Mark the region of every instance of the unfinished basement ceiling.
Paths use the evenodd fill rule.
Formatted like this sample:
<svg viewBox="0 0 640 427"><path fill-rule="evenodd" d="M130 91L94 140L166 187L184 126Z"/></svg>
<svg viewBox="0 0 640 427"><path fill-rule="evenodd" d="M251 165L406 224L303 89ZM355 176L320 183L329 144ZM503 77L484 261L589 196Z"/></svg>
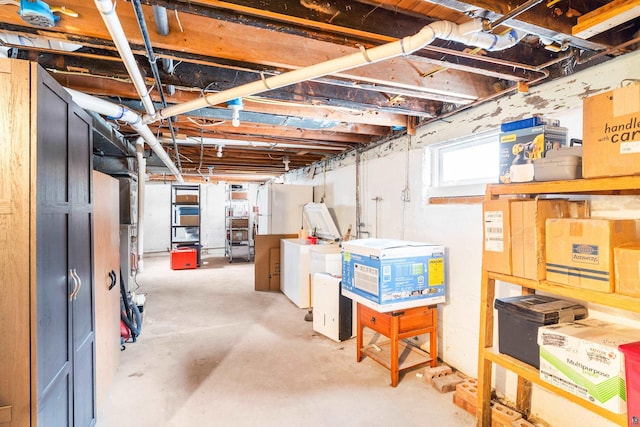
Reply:
<svg viewBox="0 0 640 427"><path fill-rule="evenodd" d="M213 105L147 124L186 179L261 181L289 170L308 166L327 157L380 141L459 111L526 87L567 75L639 48L640 1L564 0L525 1L445 0L438 2L414 0L353 1L318 0L138 1L158 69L159 91L135 11L136 2L117 1L117 14L157 110L330 60L410 36L437 20L460 24L482 19L487 33L503 35L512 28L527 35L514 46L500 51L490 51L439 38L414 53L243 97L236 127L228 103ZM19 8L5 0L0 0L0 50L9 56L38 62L65 87L106 99L143 114L145 110L94 2L84 0L46 1L59 20L51 27L35 26L18 14ZM127 124L106 119L112 126L102 126L95 142L101 165L110 172L132 169L133 145L138 135ZM173 179L155 153L147 149L149 170L156 179ZM66 14L57 10L64 5Z"/></svg>

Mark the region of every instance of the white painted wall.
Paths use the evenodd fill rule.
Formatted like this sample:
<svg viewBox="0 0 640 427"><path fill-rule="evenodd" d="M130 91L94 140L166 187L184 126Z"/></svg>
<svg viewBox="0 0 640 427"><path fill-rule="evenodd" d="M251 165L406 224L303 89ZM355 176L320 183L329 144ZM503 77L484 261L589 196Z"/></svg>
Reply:
<svg viewBox="0 0 640 427"><path fill-rule="evenodd" d="M360 174L363 229L372 237L395 238L441 243L447 248L447 303L439 306L439 358L470 376L477 377L482 239L481 205L428 205L424 176L429 174L429 167L423 160L423 148L433 143L438 143L494 128L503 121L524 118L536 113L561 120L561 125L569 127L569 138L582 138L582 100L587 96L617 87L623 79L639 78L640 51L559 80L531 88L529 95L514 94L420 128L410 143L411 148L407 154L407 136L370 150L362 155ZM356 168L352 154L328 161L326 174L318 165L316 176L311 180L307 170L290 173L285 178L285 182L314 183L317 202L324 193L326 204L335 215L342 234L351 223L355 234ZM567 427L602 427L615 425L589 411L534 386L532 410L551 425ZM514 400L516 376L494 364L494 384L499 392ZM591 316L640 325L640 316L607 308L590 305ZM519 294L521 288L502 283L497 286L496 295L501 297ZM408 181L410 202L401 202L401 193ZM376 205L374 197L380 198Z"/></svg>
<svg viewBox="0 0 640 427"><path fill-rule="evenodd" d="M145 228L144 253L168 252L170 248L170 219L171 185L160 183L148 183L146 187L144 221L145 219ZM225 228L225 213L226 185L222 183L201 184L201 244L203 249L206 253L224 256ZM249 188L249 200L251 206L255 205L255 194L257 186L252 184Z"/></svg>

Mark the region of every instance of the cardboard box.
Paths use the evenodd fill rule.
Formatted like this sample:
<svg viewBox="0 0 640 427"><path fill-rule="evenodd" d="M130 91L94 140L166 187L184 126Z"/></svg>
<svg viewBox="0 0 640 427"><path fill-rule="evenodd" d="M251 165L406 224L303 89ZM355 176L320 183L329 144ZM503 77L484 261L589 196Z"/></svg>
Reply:
<svg viewBox="0 0 640 427"><path fill-rule="evenodd" d="M176 195L175 198L175 202L178 203L198 203L198 195Z"/></svg>
<svg viewBox="0 0 640 427"><path fill-rule="evenodd" d="M198 226L199 224L199 215L181 215L179 216L180 220L180 225L185 226Z"/></svg>
<svg viewBox="0 0 640 427"><path fill-rule="evenodd" d="M342 294L380 312L385 312L440 303L445 302L445 280L444 267L445 259L444 246L435 244L388 239L360 239L343 242L342 283Z"/></svg>
<svg viewBox="0 0 640 427"><path fill-rule="evenodd" d="M547 219L546 230L546 276L547 280L576 287L605 292L613 292L615 283L613 247L635 240L636 229L634 220L580 219Z"/></svg>
<svg viewBox="0 0 640 427"><path fill-rule="evenodd" d="M545 381L617 414L626 413L626 403L624 359L618 349L619 345L640 340L640 330L591 319L587 319L574 322L540 327L538 331L538 343L540 347L540 378Z"/></svg>
<svg viewBox="0 0 640 427"><path fill-rule="evenodd" d="M512 270L511 245L511 203L515 200L511 199L506 199L502 200L487 200L483 202L483 258L482 256L483 269L494 272L506 274L511 274Z"/></svg>
<svg viewBox="0 0 640 427"><path fill-rule="evenodd" d="M546 251L545 244L546 218L566 218L569 214L569 203L565 200L552 199L554 200L519 200L511 203L511 237L512 275L535 280L544 280L546 276L545 255Z"/></svg>
<svg viewBox="0 0 640 427"><path fill-rule="evenodd" d="M295 238L297 234L275 234L267 235L254 235L255 256L254 257L254 282L256 291L280 291L280 239Z"/></svg>
<svg viewBox="0 0 640 427"><path fill-rule="evenodd" d="M231 235L230 240L233 242L244 241L248 240L248 230L232 230L230 231Z"/></svg>
<svg viewBox="0 0 640 427"><path fill-rule="evenodd" d="M270 248L269 253L269 290L279 290L280 288L281 265L280 260L280 248Z"/></svg>
<svg viewBox="0 0 640 427"><path fill-rule="evenodd" d="M232 228L248 228L249 226L249 222L248 218L243 218L245 219L231 219L231 224L230 224Z"/></svg>
<svg viewBox="0 0 640 427"><path fill-rule="evenodd" d="M248 199L248 193L243 191L244 192L240 192L234 191L230 193L231 195L231 199L238 200L244 200Z"/></svg>
<svg viewBox="0 0 640 427"><path fill-rule="evenodd" d="M500 134L499 161L499 183L526 182L534 180L534 166L533 161L544 157L546 151L566 145L567 135L567 128L550 126L543 125L526 128Z"/></svg>
<svg viewBox="0 0 640 427"><path fill-rule="evenodd" d="M640 174L640 108L640 84L633 84L584 99L583 107L583 174L585 178L631 175Z"/></svg>
<svg viewBox="0 0 640 427"><path fill-rule="evenodd" d="M614 248L615 293L636 297L640 297L640 242L635 242L618 246Z"/></svg>

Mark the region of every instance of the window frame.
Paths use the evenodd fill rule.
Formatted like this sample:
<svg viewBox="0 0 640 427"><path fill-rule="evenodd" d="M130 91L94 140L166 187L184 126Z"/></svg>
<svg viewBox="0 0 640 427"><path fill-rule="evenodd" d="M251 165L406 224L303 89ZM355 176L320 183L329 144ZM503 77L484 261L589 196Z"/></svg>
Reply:
<svg viewBox="0 0 640 427"><path fill-rule="evenodd" d="M451 152L470 148L488 144L495 144L496 150L496 162L499 162L499 141L500 129L496 128L476 134L468 135L447 141L430 145L425 148L426 168L429 172L425 179L428 195L432 197L461 196L467 196L484 195L486 184L498 182L499 168L496 163L494 176L455 180L445 180L443 176L444 172L444 155Z"/></svg>

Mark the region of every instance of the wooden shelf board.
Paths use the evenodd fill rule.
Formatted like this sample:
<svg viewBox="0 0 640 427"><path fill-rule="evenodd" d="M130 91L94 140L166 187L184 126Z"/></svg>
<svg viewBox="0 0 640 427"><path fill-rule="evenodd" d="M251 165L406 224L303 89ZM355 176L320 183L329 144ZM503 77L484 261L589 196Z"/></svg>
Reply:
<svg viewBox="0 0 640 427"><path fill-rule="evenodd" d="M537 281L498 273L488 272L489 278L519 285L525 287L551 293L562 296L608 306L634 312L640 312L640 300L637 298L614 293L610 293L600 292L568 286L562 284L546 281Z"/></svg>
<svg viewBox="0 0 640 427"><path fill-rule="evenodd" d="M544 381L539 376L539 371L534 367L521 361L507 355L499 353L492 348L485 348L483 352L483 358L499 365L511 371L537 385L548 390L601 416L613 422L623 426L627 426L627 414L616 414L609 411L592 403Z"/></svg>
<svg viewBox="0 0 640 427"><path fill-rule="evenodd" d="M398 360L399 366L399 370L407 369L422 364L430 362L432 360L429 354L399 340L398 347L398 352L399 356ZM391 359L390 355L391 351L391 344L390 340L385 342L372 344L363 347L362 352L367 356L373 359L390 370L391 364Z"/></svg>
<svg viewBox="0 0 640 427"><path fill-rule="evenodd" d="M515 184L488 184L486 193L488 196L527 194L547 194L570 193L601 193L619 194L622 192L640 193L640 176L627 176L623 177L598 178L588 179L581 179L562 181L534 182Z"/></svg>

